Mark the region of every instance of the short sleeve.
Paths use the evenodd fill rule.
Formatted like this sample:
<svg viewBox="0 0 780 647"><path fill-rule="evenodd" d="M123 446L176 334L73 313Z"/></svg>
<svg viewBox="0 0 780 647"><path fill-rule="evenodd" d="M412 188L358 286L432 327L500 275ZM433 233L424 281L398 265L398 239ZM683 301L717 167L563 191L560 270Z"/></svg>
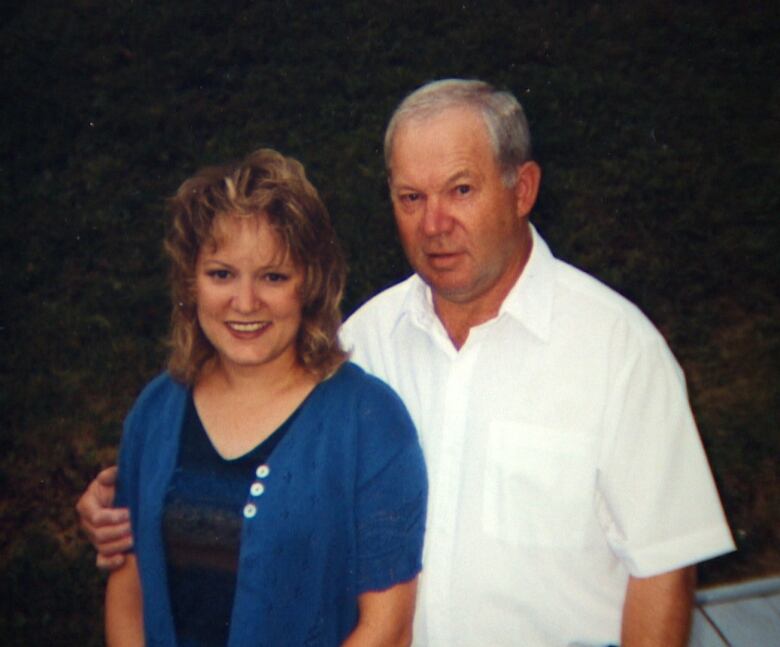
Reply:
<svg viewBox="0 0 780 647"><path fill-rule="evenodd" d="M615 388L608 414L611 424L602 449L599 470L599 487L604 523L608 541L634 576L649 576L677 568L733 550L733 543L688 401L682 372L661 337L643 345L626 367Z"/></svg>
<svg viewBox="0 0 780 647"><path fill-rule="evenodd" d="M362 400L359 413L360 437L356 514L358 576L357 581L358 591L383 590L396 584L410 580L420 572L427 503L427 478L422 454L414 427L402 401L383 383L381 389L374 389Z"/></svg>

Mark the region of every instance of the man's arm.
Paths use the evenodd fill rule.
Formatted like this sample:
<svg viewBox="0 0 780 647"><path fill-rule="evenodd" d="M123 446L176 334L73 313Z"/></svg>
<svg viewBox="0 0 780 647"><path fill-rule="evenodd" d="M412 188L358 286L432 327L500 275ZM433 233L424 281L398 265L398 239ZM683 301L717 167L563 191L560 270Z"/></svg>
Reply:
<svg viewBox="0 0 780 647"><path fill-rule="evenodd" d="M105 602L105 627L106 643L108 647L144 647L144 635L141 586L135 555L128 555L124 561L123 565L112 572L108 579Z"/></svg>
<svg viewBox="0 0 780 647"><path fill-rule="evenodd" d="M417 581L417 577L410 581L396 585L384 591L366 592L358 597L359 617L357 626L341 647L408 647L412 640L412 629Z"/></svg>
<svg viewBox="0 0 780 647"><path fill-rule="evenodd" d="M695 565L658 575L644 578L630 577L623 611L621 647L683 647L687 644L691 622L692 599L696 583L696 574Z"/></svg>
<svg viewBox="0 0 780 647"><path fill-rule="evenodd" d="M125 560L124 552L131 548L133 543L129 518L129 511L125 508L113 508L117 470L116 466L103 469L89 485L76 504L81 526L90 541L98 552L96 562L98 567L107 570L114 570L122 566Z"/></svg>

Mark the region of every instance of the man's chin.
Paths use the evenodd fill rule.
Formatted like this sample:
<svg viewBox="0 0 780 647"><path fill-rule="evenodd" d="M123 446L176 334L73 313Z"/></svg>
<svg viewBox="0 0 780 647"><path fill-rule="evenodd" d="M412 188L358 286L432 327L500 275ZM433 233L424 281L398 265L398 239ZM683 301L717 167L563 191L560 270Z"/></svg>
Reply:
<svg viewBox="0 0 780 647"><path fill-rule="evenodd" d="M472 299L473 288L471 284L463 280L459 280L454 276L441 276L441 274L436 274L432 276L427 276L421 275L421 277L430 288L436 297L455 303L462 303L467 302Z"/></svg>

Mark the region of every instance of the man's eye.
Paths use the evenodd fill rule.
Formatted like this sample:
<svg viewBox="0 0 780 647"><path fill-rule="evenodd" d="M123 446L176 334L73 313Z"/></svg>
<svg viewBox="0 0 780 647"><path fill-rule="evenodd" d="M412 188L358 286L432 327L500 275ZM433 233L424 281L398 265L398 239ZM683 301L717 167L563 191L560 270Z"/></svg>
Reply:
<svg viewBox="0 0 780 647"><path fill-rule="evenodd" d="M415 202L419 200L420 198L420 194L418 193L407 193L401 195L401 200L405 202Z"/></svg>
<svg viewBox="0 0 780 647"><path fill-rule="evenodd" d="M461 195L465 195L471 192L472 189L470 185L466 185L465 184L461 185L458 185L456 188L457 193Z"/></svg>

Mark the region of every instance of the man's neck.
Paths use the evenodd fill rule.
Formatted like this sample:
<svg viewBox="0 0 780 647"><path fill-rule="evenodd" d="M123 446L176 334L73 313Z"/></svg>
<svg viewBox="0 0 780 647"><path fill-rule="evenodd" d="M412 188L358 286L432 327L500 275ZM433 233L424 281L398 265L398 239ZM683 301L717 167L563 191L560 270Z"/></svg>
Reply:
<svg viewBox="0 0 780 647"><path fill-rule="evenodd" d="M434 291L432 297L434 310L436 314L456 349L460 350L467 340L471 329L496 317L505 299L519 279L526 266L531 254L532 242L529 236L527 245L518 256L518 262L512 267L487 291L476 298L465 301L456 301L447 299Z"/></svg>
<svg viewBox="0 0 780 647"><path fill-rule="evenodd" d="M456 349L460 350L467 340L471 329L494 318L498 315L503 299L488 308L484 307L485 304L475 303L463 304L450 302L444 299L437 299L434 294L434 310L436 314ZM502 297L506 297L507 291Z"/></svg>

